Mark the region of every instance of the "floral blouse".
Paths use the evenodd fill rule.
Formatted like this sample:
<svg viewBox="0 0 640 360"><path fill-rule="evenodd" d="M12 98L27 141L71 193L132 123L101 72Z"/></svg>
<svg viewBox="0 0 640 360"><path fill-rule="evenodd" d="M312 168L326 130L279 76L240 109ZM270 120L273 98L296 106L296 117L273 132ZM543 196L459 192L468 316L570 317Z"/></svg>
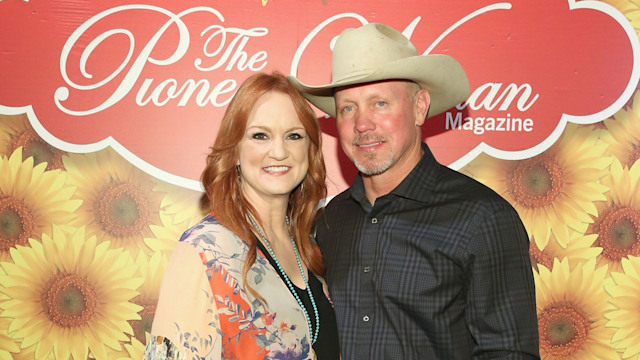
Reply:
<svg viewBox="0 0 640 360"><path fill-rule="evenodd" d="M152 333L145 350L144 359L301 359L316 359L310 343L309 329L304 315L295 299L276 271L260 251L247 276L247 281L266 301L266 307L243 288L242 269L248 248L240 238L218 223L214 216L209 215L196 225L185 232L172 254L164 275L152 328Z"/></svg>

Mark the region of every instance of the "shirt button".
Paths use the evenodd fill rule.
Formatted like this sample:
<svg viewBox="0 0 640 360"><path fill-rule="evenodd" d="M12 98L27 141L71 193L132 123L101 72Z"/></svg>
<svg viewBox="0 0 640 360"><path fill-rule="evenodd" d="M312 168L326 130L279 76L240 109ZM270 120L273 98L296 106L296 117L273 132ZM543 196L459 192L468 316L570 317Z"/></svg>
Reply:
<svg viewBox="0 0 640 360"><path fill-rule="evenodd" d="M371 267L367 266L365 267L364 268L364 272L366 273L370 272L370 268Z"/></svg>
<svg viewBox="0 0 640 360"><path fill-rule="evenodd" d="M371 223L373 224L377 224L378 220L377 218L372 218Z"/></svg>
<svg viewBox="0 0 640 360"><path fill-rule="evenodd" d="M365 322L368 322L370 318L368 318L370 317L365 315L363 318L364 323Z"/></svg>

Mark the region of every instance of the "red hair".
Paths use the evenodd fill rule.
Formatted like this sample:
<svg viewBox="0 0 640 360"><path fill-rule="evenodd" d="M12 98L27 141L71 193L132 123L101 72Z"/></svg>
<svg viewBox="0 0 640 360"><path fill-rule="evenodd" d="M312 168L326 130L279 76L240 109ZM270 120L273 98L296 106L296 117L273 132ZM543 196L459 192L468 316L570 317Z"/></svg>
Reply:
<svg viewBox="0 0 640 360"><path fill-rule="evenodd" d="M311 231L320 201L326 197L325 179L326 175L321 143L322 133L314 112L306 100L289 82L284 75L276 72L271 74L256 73L245 80L229 104L224 115L214 144L206 159L206 166L201 176L202 182L209 201L211 211L222 225L229 229L247 243L249 250L243 269L243 278L246 284L247 275L256 258L256 239L252 230L252 225L247 221L246 214L251 214L258 223L262 226L260 217L243 194L239 177L235 170L239 154L238 145L244 136L249 116L258 99L266 93L275 91L288 95L310 140L308 152L309 169L301 184L296 187L290 195L287 211L290 221L289 230L294 236L301 260L315 274L323 276L325 269L315 242L311 241ZM249 287L249 291L260 299L259 294Z"/></svg>

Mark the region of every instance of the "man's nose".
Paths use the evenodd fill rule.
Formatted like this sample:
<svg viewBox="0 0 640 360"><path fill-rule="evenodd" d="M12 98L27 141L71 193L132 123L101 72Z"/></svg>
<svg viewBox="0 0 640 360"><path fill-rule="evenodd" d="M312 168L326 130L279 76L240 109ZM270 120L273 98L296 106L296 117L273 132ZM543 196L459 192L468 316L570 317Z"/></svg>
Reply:
<svg viewBox="0 0 640 360"><path fill-rule="evenodd" d="M355 116L354 123L354 132L359 133L363 133L375 129L375 125L371 111L366 109L362 110L358 110Z"/></svg>

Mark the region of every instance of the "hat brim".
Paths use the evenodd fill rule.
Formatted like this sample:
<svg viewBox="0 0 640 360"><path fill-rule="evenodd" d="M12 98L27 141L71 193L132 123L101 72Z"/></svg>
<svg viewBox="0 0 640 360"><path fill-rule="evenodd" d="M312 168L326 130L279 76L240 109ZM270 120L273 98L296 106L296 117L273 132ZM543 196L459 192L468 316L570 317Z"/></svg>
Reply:
<svg viewBox="0 0 640 360"><path fill-rule="evenodd" d="M454 58L447 55L436 54L432 55L421 55L407 58L388 63L382 68L347 78L338 80L327 85L319 86L312 86L304 84L291 75L287 76L290 82L302 93L304 97L318 108L334 118L336 117L336 110L334 94L334 90L340 87L386 80L408 80L416 82L429 92L431 103L427 117L435 116L449 109L465 100L469 94L469 83L466 75L461 65Z"/></svg>

